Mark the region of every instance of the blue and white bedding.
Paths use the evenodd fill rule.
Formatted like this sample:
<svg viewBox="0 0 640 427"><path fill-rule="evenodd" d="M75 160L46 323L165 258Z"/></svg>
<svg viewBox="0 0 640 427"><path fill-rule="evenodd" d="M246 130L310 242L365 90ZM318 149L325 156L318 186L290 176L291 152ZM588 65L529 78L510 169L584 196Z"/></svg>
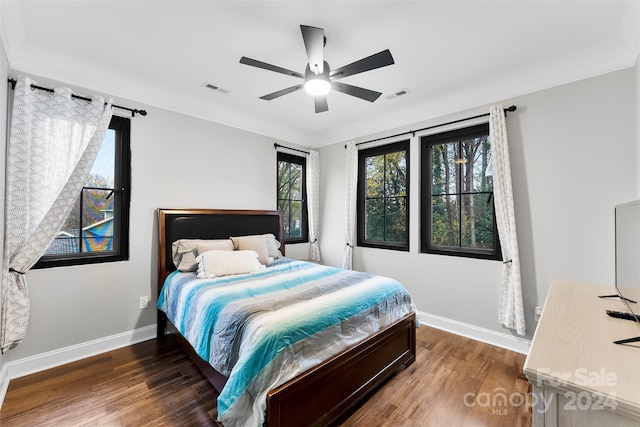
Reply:
<svg viewBox="0 0 640 427"><path fill-rule="evenodd" d="M174 272L167 278L158 299L158 306L191 344L199 356L229 378L218 398L218 418L226 427L241 426L261 426L264 422L267 392L405 316L416 311L410 296L401 284L389 278L285 258L280 258L259 272L208 279L197 279L194 273Z"/></svg>

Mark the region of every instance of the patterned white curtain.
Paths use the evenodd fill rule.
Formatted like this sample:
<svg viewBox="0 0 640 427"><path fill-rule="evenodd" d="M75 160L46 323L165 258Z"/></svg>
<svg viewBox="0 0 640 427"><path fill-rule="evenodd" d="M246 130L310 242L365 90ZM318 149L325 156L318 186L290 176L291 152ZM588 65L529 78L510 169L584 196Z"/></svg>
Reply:
<svg viewBox="0 0 640 427"><path fill-rule="evenodd" d="M525 335L526 331L525 319L522 295L521 278L512 186L510 162L506 126L505 115L502 105L498 105L490 107L490 138L491 142L495 213L498 231L503 257L503 277L500 295L499 320L505 327L515 330L520 335Z"/></svg>
<svg viewBox="0 0 640 427"><path fill-rule="evenodd" d="M319 234L319 210L320 166L319 152L314 150L309 150L309 154L307 157L307 198L308 220L308 228L310 245L309 250L309 260L320 262L321 260L320 248L318 240Z"/></svg>
<svg viewBox="0 0 640 427"><path fill-rule="evenodd" d="M72 99L70 89L58 87L53 94L35 89L30 86L37 83L26 77L19 77L15 88L6 161L5 233L1 296L0 349L4 352L21 342L27 331L30 304L25 273L37 262L65 221L78 197L96 158L112 115L111 100L105 105L104 98L96 97L90 102Z"/></svg>
<svg viewBox="0 0 640 427"><path fill-rule="evenodd" d="M352 265L356 216L357 175L358 164L357 149L355 142L351 141L346 144L346 165L345 188L345 248L343 258L343 268L348 269L352 269Z"/></svg>

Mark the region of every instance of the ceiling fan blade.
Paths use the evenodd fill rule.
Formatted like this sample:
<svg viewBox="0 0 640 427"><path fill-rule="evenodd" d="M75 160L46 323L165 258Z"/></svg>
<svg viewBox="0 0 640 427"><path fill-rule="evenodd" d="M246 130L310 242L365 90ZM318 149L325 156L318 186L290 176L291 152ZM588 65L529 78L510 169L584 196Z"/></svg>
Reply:
<svg viewBox="0 0 640 427"><path fill-rule="evenodd" d="M300 84L295 86L280 90L260 97L260 99L267 100L269 101L287 94L292 93L303 88L303 84Z"/></svg>
<svg viewBox="0 0 640 427"><path fill-rule="evenodd" d="M340 92L371 102L375 102L382 93L343 83L339 82L332 82L332 88Z"/></svg>
<svg viewBox="0 0 640 427"><path fill-rule="evenodd" d="M326 96L315 96L314 99L315 108L315 112L318 113L328 111L328 105Z"/></svg>
<svg viewBox="0 0 640 427"><path fill-rule="evenodd" d="M324 37L324 29L305 25L300 25L303 39L309 62L310 70L319 74L323 74L324 58L323 60Z"/></svg>
<svg viewBox="0 0 640 427"><path fill-rule="evenodd" d="M334 80L343 78L352 75L375 69L394 64L394 61L390 51L388 49L339 68L335 69L330 72L330 77Z"/></svg>
<svg viewBox="0 0 640 427"><path fill-rule="evenodd" d="M263 69L280 73L291 76L300 78L304 78L304 75L300 73L280 67L260 61L254 59L248 58L243 56L240 60L240 63L243 64Z"/></svg>

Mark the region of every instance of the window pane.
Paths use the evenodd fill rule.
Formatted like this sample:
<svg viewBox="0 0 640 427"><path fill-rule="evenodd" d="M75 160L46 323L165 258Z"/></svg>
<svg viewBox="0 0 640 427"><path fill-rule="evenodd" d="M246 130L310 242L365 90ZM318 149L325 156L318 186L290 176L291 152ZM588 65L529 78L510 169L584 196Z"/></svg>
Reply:
<svg viewBox="0 0 640 427"><path fill-rule="evenodd" d="M365 202L365 239L375 241L384 241L385 231L384 233L385 223L384 225L385 217L384 201L381 199L367 199Z"/></svg>
<svg viewBox="0 0 640 427"><path fill-rule="evenodd" d="M290 203L289 199L279 199L278 202L278 210L283 213L283 218L285 229L285 235L288 236L289 220Z"/></svg>
<svg viewBox="0 0 640 427"><path fill-rule="evenodd" d="M290 213L289 220L288 237L294 238L298 238L302 237L302 201L290 201Z"/></svg>
<svg viewBox="0 0 640 427"><path fill-rule="evenodd" d="M92 189L83 189L82 210L83 225L82 234L83 238L82 247L82 252L101 252L113 250L113 235L114 205L113 201L115 197L111 189L100 190Z"/></svg>
<svg viewBox="0 0 640 427"><path fill-rule="evenodd" d="M474 195L467 195L463 197L462 222L462 246L467 248L480 249L493 249L494 239L493 225L494 221L493 203L487 203L488 199L488 195L484 194L478 194Z"/></svg>
<svg viewBox="0 0 640 427"><path fill-rule="evenodd" d="M459 157L457 143L447 143L445 144L437 144L432 147L432 156L433 160L432 171L433 181L432 194L449 194L456 193L457 173L456 161Z"/></svg>
<svg viewBox="0 0 640 427"><path fill-rule="evenodd" d="M95 178L95 184L101 183L103 185L92 185L92 186L104 188L113 188L114 184L115 160L115 130L111 129L108 129L95 162L89 175Z"/></svg>
<svg viewBox="0 0 640 427"><path fill-rule="evenodd" d="M301 165L290 163L290 184L290 195L291 199L298 200L302 200L302 167Z"/></svg>
<svg viewBox="0 0 640 427"><path fill-rule="evenodd" d="M278 204L278 210L282 212L284 223L284 236L287 238L298 238L302 237L302 201L282 200Z"/></svg>
<svg viewBox="0 0 640 427"><path fill-rule="evenodd" d="M406 196L406 153L402 151L400 152L390 153L385 156L385 194L387 197L400 196Z"/></svg>
<svg viewBox="0 0 640 427"><path fill-rule="evenodd" d="M458 196L432 196L432 245L437 246L460 247L459 230L458 205Z"/></svg>
<svg viewBox="0 0 640 427"><path fill-rule="evenodd" d="M278 161L278 196L279 204L282 199L289 199L289 192L290 188L289 183L289 162Z"/></svg>
<svg viewBox="0 0 640 427"><path fill-rule="evenodd" d="M385 217L385 241L393 242L406 243L407 238L406 234L406 199L403 197L395 197L387 199Z"/></svg>
<svg viewBox="0 0 640 427"><path fill-rule="evenodd" d="M463 192L469 192L492 191L492 182L487 175L491 174L490 164L491 160L490 145L487 137L483 137L462 141L463 162L462 165L464 179L462 183Z"/></svg>
<svg viewBox="0 0 640 427"><path fill-rule="evenodd" d="M367 157L365 161L366 167L366 197L369 198L382 197L384 192L384 155Z"/></svg>

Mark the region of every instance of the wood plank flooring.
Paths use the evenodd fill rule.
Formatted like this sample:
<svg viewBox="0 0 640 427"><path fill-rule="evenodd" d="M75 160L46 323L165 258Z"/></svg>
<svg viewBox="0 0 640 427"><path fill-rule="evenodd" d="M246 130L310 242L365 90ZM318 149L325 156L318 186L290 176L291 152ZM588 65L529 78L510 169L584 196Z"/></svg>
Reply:
<svg viewBox="0 0 640 427"><path fill-rule="evenodd" d="M172 338L159 341L151 340L11 381L0 414L0 426L217 426L216 392L184 354ZM375 426L531 426L530 387L522 373L525 356L422 325L417 334L417 360L412 365L393 376L341 423L343 427Z"/></svg>

